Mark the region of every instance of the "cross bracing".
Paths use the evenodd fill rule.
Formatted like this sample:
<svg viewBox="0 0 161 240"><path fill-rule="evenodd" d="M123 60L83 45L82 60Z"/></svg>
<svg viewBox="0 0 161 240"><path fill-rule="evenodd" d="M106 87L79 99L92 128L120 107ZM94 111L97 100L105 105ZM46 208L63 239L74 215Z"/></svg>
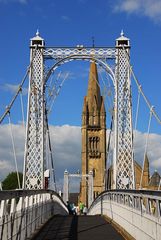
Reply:
<svg viewBox="0 0 161 240"><path fill-rule="evenodd" d="M65 58L67 57L78 56L81 58L85 57L86 56L94 56L94 58L99 59L115 59L116 55L116 49L111 47L107 47L93 48L89 47L87 48L82 45L78 45L77 47L63 47L65 48L59 47L49 47L45 48L43 52L44 58L49 59L56 59L56 60Z"/></svg>
<svg viewBox="0 0 161 240"><path fill-rule="evenodd" d="M24 184L25 188L36 188L41 189L44 185L43 172L46 158L44 140L45 136L44 101L45 83L58 66L66 62L79 59L84 60L92 60L103 66L112 77L115 91L114 111L115 141L115 151L113 168L114 170L113 188L134 188L133 154L133 150L131 117L131 101L130 96L131 96L129 68L125 52L130 47L128 39L122 36L117 41L118 45L114 48L86 48L81 45L74 48L63 47L63 48L45 47L44 40L37 34L36 38L31 39L31 62L33 57L33 53L35 53L34 59L30 74L30 83L28 109L28 120L26 144L25 163L25 177ZM46 58L54 61L54 64L44 76L44 66ZM108 61L115 58L115 74L109 65ZM125 50L121 47L125 45ZM36 46L35 50L32 49Z"/></svg>
<svg viewBox="0 0 161 240"><path fill-rule="evenodd" d="M136 82L139 92L143 97L150 110L152 115L156 118L159 123L161 123L160 119L157 114L154 107L151 104L146 97L136 77L130 64L129 49L126 45L120 45L115 48L86 48L82 46L73 47L73 48L66 47L62 48L40 46L34 43L32 48L31 61L24 78L19 86L16 94L13 98L11 102L6 108L5 112L0 119L0 124L7 115L8 115L13 105L15 100L20 93L24 82L30 71L30 83L33 82L29 89L30 95L29 99L34 105L29 107L32 113L30 117L32 128L27 128L28 140L29 145L31 144L32 148L28 148L26 144L26 152L30 151L29 155L31 155L30 164L26 163L25 168L27 165L31 168L29 172L33 183L34 176L38 175L37 182L41 183L39 187L32 183L29 187L34 188L42 188L43 186L44 176L39 173L43 171L45 164L45 148L43 144L43 140L45 143L46 130L44 113L45 115L45 108L42 103L46 89L46 82L50 75L54 73L56 68L60 65L72 60L83 60L94 61L106 70L108 74L111 74L111 78L115 89L114 106L113 126L115 133L115 154L113 158L114 162L113 166L115 171L114 179L115 180L114 188L128 188L133 183L129 181L129 175L132 180L133 178L133 172L132 165L127 167L126 164L129 165L129 158L133 157L132 127L131 118L129 118L131 110L130 101L131 103L130 74L131 74ZM36 68L36 64L40 65L39 71L43 69L42 80L42 86L40 83L40 76ZM46 65L46 60L52 60L53 66L45 70ZM109 64L110 60L115 61L114 68ZM35 147L40 142L44 149ZM44 120L44 131L41 131L41 125ZM37 60L42 57L42 66ZM37 151L42 150L43 154L38 152ZM119 181L123 179L123 184ZM33 77L35 73L36 77L34 79ZM118 181L121 186L118 186ZM40 111L44 108L43 112ZM37 160L33 160L34 157ZM38 159L44 159L41 161ZM126 162L123 162L124 158ZM42 41L41 37L39 40Z"/></svg>

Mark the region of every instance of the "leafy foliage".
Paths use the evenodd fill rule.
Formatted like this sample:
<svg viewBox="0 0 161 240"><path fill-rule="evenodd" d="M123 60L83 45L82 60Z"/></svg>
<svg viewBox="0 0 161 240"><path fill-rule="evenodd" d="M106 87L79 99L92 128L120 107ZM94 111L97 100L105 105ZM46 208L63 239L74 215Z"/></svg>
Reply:
<svg viewBox="0 0 161 240"><path fill-rule="evenodd" d="M12 172L10 173L9 173L2 183L2 186L3 190L8 190L17 189L19 188L18 185L17 173L16 172ZM23 174L19 172L20 184L21 188L22 186Z"/></svg>

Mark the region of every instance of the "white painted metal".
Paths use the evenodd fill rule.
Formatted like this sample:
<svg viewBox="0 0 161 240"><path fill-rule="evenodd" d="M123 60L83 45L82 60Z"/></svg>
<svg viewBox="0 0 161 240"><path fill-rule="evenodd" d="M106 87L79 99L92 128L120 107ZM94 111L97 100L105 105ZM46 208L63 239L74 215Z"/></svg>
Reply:
<svg viewBox="0 0 161 240"><path fill-rule="evenodd" d="M24 174L23 187L25 189L44 189L44 175L45 153L45 143L44 138L45 140L44 127L45 123L44 118L44 85L43 60L43 56L44 40L40 37L38 33L37 33L36 37L32 38L30 48L31 48L30 57L30 61L32 62L30 70L29 94L28 101L27 131L26 135L25 158Z"/></svg>
<svg viewBox="0 0 161 240"><path fill-rule="evenodd" d="M70 60L80 59L83 60L85 59L90 60L95 59L96 63L97 63L104 67L111 77L112 77L115 89L115 116L114 120L115 130L115 136L114 165L113 169L114 171L114 188L134 188L133 148L132 133L131 102L130 75L129 59L127 59L125 49L129 55L129 39L125 38L122 33L121 37L116 40L116 48L85 48L81 45L74 48L53 48L55 47L48 48L44 46L44 41L37 32L37 36L31 39L31 62L30 81L29 92L28 109L27 132L25 153L24 182L23 186L27 189L42 189L44 186L44 169L46 156L45 145L45 130L46 132L44 117L44 94L45 90L44 81L44 76L43 72L45 59L50 59L55 61L54 65L45 76L46 80L55 70L58 66ZM107 63L108 59L116 59L115 76Z"/></svg>
<svg viewBox="0 0 161 240"><path fill-rule="evenodd" d="M104 48L89 48L82 46L78 46L74 48L70 47L70 48L65 47L63 48L60 47L60 48L49 47L51 48L45 48L43 53L45 58L61 59L65 58L69 56L71 57L74 55L78 55L82 58L87 55L93 57L93 56L97 59L111 59L115 58L116 53L116 49L111 47L107 48L103 47Z"/></svg>
<svg viewBox="0 0 161 240"><path fill-rule="evenodd" d="M134 170L133 149L133 140L132 117L132 113L131 90L130 73L129 60L126 56L130 54L130 48L129 39L123 36L123 33L121 33L121 37L116 40L116 46L117 52L116 56L115 89L114 123L115 139L113 161L113 189L135 189L134 174Z"/></svg>
<svg viewBox="0 0 161 240"><path fill-rule="evenodd" d="M66 204L69 199L69 174L67 170L65 170L64 173L64 178L63 193L63 200Z"/></svg>
<svg viewBox="0 0 161 240"><path fill-rule="evenodd" d="M1 202L0 203L0 240L18 239L23 240L30 238L33 233L52 216L56 214L65 215L69 214L67 208L60 198L55 192L49 191L19 191L5 191L5 193L1 192L0 195ZM19 196L19 201L17 204L17 199ZM11 198L11 207L9 201Z"/></svg>
<svg viewBox="0 0 161 240"><path fill-rule="evenodd" d="M88 206L92 206L91 205L93 201L94 196L93 189L93 171L90 171L88 175Z"/></svg>
<svg viewBox="0 0 161 240"><path fill-rule="evenodd" d="M115 145L113 157L113 182L112 184L114 189L135 189L134 175L133 154L133 141L132 116L130 76L130 66L129 62L130 44L129 39L125 37L123 32L121 32L121 36L116 40L116 48L86 48L83 46L78 46L75 48L45 48L43 53L45 59L53 59L57 62L53 66L51 72L54 72L57 67L62 64L71 60L79 59L84 60L84 59L88 60L94 57L95 61L107 70L107 71L112 77L115 89L114 116ZM115 68L115 75L111 74L111 70L108 65L106 61L110 59L116 59Z"/></svg>
<svg viewBox="0 0 161 240"><path fill-rule="evenodd" d="M93 203L89 210L88 215L95 215L100 214L105 215L110 218L113 222L118 224L122 229L127 231L134 239L139 240L160 240L161 232L161 192L157 191L139 191L135 190L131 191L125 190L126 191L120 190L107 191L101 194Z"/></svg>
<svg viewBox="0 0 161 240"><path fill-rule="evenodd" d="M88 206L90 206L92 204L93 200L93 172L91 171L90 170L89 174L79 174L81 173L73 174L69 174L69 173L66 169L64 172L64 178L63 195L63 201L66 203L69 199L69 177L73 177L82 178L80 179L85 178L88 184Z"/></svg>

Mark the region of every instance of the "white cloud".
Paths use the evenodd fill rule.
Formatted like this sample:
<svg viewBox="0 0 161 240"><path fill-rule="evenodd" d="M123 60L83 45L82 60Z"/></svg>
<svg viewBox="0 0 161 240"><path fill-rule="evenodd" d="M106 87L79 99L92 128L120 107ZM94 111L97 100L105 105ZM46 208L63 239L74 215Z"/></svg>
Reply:
<svg viewBox="0 0 161 240"><path fill-rule="evenodd" d="M11 138L10 129L9 125L5 124L0 126L0 180L2 180L9 172L14 171L15 171L15 164L14 160L13 153ZM23 161L24 141L25 131L22 125L12 125L13 132L14 136L14 140L16 149L17 161L19 167L19 171L22 171Z"/></svg>
<svg viewBox="0 0 161 240"><path fill-rule="evenodd" d="M7 170L12 171L11 163L9 161L1 160L0 163L0 167L1 171L3 171L7 169Z"/></svg>
<svg viewBox="0 0 161 240"><path fill-rule="evenodd" d="M53 149L55 162L55 165L57 177L59 177L63 175L65 168L69 171L74 172L81 168L81 128L76 126L62 125L64 126L55 126L57 127L50 126L51 137L53 145Z"/></svg>
<svg viewBox="0 0 161 240"><path fill-rule="evenodd" d="M62 190L63 176L65 168L71 173L76 173L78 169L81 170L81 127L75 126L64 125L62 126L50 126L50 132L52 145L52 149L54 158L54 163L56 172L56 176L58 183L58 188ZM12 171L15 171L15 167L10 134L10 130L9 125L5 124L0 126L0 180L4 179L7 174ZM156 134L149 134L148 154L150 166L153 172L156 168L160 173L161 167L161 136ZM20 124L15 124L17 125L12 125L15 144L19 171L22 171L23 167L24 141L25 137L25 132L24 127ZM146 134L136 131L135 150L135 158L141 165L143 159L145 146ZM73 189L78 189L79 181L72 179L70 180ZM107 132L107 140L108 138L108 131Z"/></svg>
<svg viewBox="0 0 161 240"><path fill-rule="evenodd" d="M4 90L2 91L11 92L9 93L14 94L18 91L19 85L17 85L5 83L4 85L0 85L0 89ZM28 89L26 88L22 88L22 94L24 95L28 94Z"/></svg>
<svg viewBox="0 0 161 240"><path fill-rule="evenodd" d="M133 14L132 13L141 15L149 17L152 20L156 22L159 21L161 21L161 0L117 0L115 4L113 5L114 11L119 12L125 12L129 14Z"/></svg>
<svg viewBox="0 0 161 240"><path fill-rule="evenodd" d="M64 170L67 169L73 172L77 171L81 166L81 131L80 127L66 125L62 126L50 126L50 131L52 146L52 150L54 154L54 163L56 171L56 175L58 180L63 178ZM12 145L9 125L5 124L0 126L0 181L10 172L15 170L15 166L12 148ZM23 171L23 159L25 139L25 131L21 123L16 125L12 125L13 132L16 151L18 165L19 171Z"/></svg>
<svg viewBox="0 0 161 240"><path fill-rule="evenodd" d="M154 171L154 169L160 169L161 171L161 160L160 162L161 154L161 135L160 135L152 133L149 136L147 148L147 154L149 159L150 165L151 170ZM136 131L134 145L135 160L139 162L142 166L145 150L145 147L147 135L145 132L143 135L143 133Z"/></svg>

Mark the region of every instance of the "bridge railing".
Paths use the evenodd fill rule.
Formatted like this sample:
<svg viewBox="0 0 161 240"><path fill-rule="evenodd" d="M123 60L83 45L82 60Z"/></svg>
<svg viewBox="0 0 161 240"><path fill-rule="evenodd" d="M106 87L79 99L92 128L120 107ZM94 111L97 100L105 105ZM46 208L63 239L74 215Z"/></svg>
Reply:
<svg viewBox="0 0 161 240"><path fill-rule="evenodd" d="M88 214L92 215L99 214L105 215L107 216L123 229L127 231L130 235L134 237L134 239L152 239L159 240L161 235L161 191L134 190L110 190L112 191L107 191L98 196L92 204L89 209Z"/></svg>
<svg viewBox="0 0 161 240"><path fill-rule="evenodd" d="M57 193L53 191L47 190L17 190L15 191L0 191L0 240L19 239L23 240L31 237L33 233L45 223L49 218L55 214L60 214L65 215L69 213L64 203Z"/></svg>

